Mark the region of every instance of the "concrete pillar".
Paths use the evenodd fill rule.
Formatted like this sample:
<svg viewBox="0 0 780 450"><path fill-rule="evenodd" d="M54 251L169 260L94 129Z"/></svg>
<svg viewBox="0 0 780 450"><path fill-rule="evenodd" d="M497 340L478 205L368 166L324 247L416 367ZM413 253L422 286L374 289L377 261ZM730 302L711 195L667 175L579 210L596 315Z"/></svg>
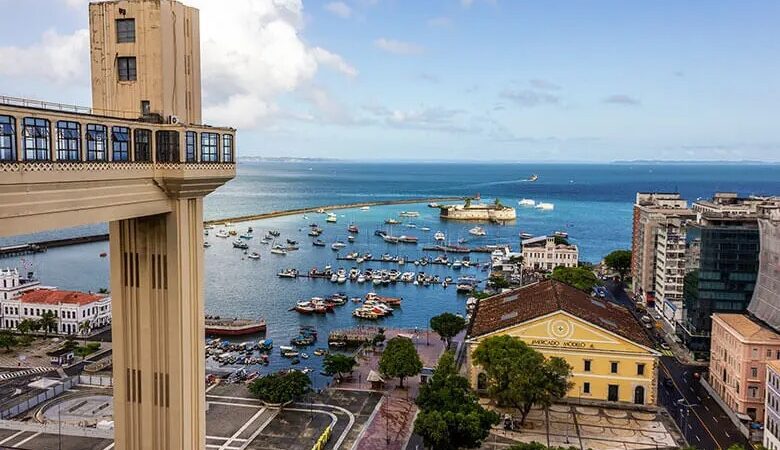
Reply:
<svg viewBox="0 0 780 450"><path fill-rule="evenodd" d="M185 450L205 448L205 384L204 331L202 198L171 198L172 213L110 222L111 282L113 316L121 319L112 322L113 345L115 438L116 450Z"/></svg>

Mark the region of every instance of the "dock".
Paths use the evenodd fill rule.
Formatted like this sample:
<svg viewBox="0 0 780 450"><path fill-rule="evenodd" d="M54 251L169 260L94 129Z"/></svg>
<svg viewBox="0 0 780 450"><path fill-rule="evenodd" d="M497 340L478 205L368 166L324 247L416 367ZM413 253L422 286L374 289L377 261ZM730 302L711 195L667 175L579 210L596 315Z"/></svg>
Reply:
<svg viewBox="0 0 780 450"><path fill-rule="evenodd" d="M370 343L378 334L384 334L384 328L376 327L362 327L360 328L342 329L332 330L329 334L328 339L328 343L343 343L347 346L357 346L366 343Z"/></svg>
<svg viewBox="0 0 780 450"><path fill-rule="evenodd" d="M109 234L102 234L98 235L91 235L78 237L50 240L24 244L0 247L0 258L12 257L30 254L46 252L50 248L54 248L87 243L105 241L109 238Z"/></svg>

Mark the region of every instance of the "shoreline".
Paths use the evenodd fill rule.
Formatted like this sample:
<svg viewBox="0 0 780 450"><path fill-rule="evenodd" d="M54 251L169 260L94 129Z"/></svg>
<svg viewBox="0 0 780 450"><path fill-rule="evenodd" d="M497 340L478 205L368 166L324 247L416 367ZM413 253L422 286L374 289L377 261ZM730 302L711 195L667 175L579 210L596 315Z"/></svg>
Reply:
<svg viewBox="0 0 780 450"><path fill-rule="evenodd" d="M437 197L417 198L397 200L371 201L367 202L358 202L345 204L327 205L293 209L287 210L281 210L264 213L226 218L208 220L204 221L204 225L221 225L227 222L234 223L273 218L306 213L313 213L320 209L327 211L331 210L359 208L366 206L383 206L403 204L408 204L432 202L463 200L466 197L453 196L448 197Z"/></svg>

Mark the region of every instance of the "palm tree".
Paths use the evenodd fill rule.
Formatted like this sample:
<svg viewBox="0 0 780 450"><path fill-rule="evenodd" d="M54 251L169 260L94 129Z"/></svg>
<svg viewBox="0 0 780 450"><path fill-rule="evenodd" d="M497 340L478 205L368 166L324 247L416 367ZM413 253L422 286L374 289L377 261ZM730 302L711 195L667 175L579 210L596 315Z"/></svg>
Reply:
<svg viewBox="0 0 780 450"><path fill-rule="evenodd" d="M17 328L18 332L23 336L24 336L31 331L33 331L34 327L33 321L29 319L24 319L18 324Z"/></svg>
<svg viewBox="0 0 780 450"><path fill-rule="evenodd" d="M48 333L54 329L56 330L57 324L56 317L54 313L50 311L44 311L41 315L38 321L40 325L44 332L45 337L48 337Z"/></svg>
<svg viewBox="0 0 780 450"><path fill-rule="evenodd" d="M84 320L79 324L78 328L78 332L83 335L84 339L84 346L86 347L87 336L91 330L91 324L90 320Z"/></svg>

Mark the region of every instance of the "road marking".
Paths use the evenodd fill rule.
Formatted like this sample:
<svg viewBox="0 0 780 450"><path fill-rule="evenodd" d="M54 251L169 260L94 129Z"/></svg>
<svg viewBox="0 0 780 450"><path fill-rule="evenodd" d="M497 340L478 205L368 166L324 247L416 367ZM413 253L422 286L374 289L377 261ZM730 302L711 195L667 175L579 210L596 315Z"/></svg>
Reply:
<svg viewBox="0 0 780 450"><path fill-rule="evenodd" d="M717 449L721 449L722 448L712 433L709 429L704 423L701 417L698 413L695 408L690 408L699 421L702 427L707 431L710 436L712 440L716 445ZM672 376L670 371L666 366L666 364L662 361L661 365L668 376L672 381L673 384L678 391L681 392L676 382Z"/></svg>
<svg viewBox="0 0 780 450"><path fill-rule="evenodd" d="M39 432L28 437L23 440L16 443L15 446L17 446L17 447L22 445L36 437L42 434Z"/></svg>
<svg viewBox="0 0 780 450"><path fill-rule="evenodd" d="M113 441L112 443L108 445L108 446L103 449L104 450L110 450L114 448L115 444Z"/></svg>
<svg viewBox="0 0 780 450"><path fill-rule="evenodd" d="M692 427L690 423L688 424L688 428L692 430Z"/></svg>
<svg viewBox="0 0 780 450"><path fill-rule="evenodd" d="M246 404L234 403L225 402L209 401L210 404L215 405L237 406L241 407L250 408L261 408L261 406L259 405Z"/></svg>
<svg viewBox="0 0 780 450"><path fill-rule="evenodd" d="M717 424L718 422L717 417L716 419L713 415L713 419Z"/></svg>
<svg viewBox="0 0 780 450"><path fill-rule="evenodd" d="M266 408L260 408L253 416L226 441L220 448L220 450L227 449L233 442L233 440L243 433L250 425L266 411Z"/></svg>
<svg viewBox="0 0 780 450"><path fill-rule="evenodd" d="M5 444L22 434L26 432L26 431L22 430L24 431L20 431L10 436L2 441L0 441L0 445Z"/></svg>
<svg viewBox="0 0 780 450"><path fill-rule="evenodd" d="M696 439L700 442L701 442L701 440L699 436L697 435L695 435Z"/></svg>
<svg viewBox="0 0 780 450"><path fill-rule="evenodd" d="M690 391L695 393L695 392L693 388L689 386Z"/></svg>
<svg viewBox="0 0 780 450"><path fill-rule="evenodd" d="M709 412L710 410L707 405L703 405L705 409Z"/></svg>
<svg viewBox="0 0 780 450"><path fill-rule="evenodd" d="M698 398L699 402L702 402L703 401L701 397L697 395L697 400Z"/></svg>
<svg viewBox="0 0 780 450"><path fill-rule="evenodd" d="M239 449L244 449L263 431L278 414L280 410L275 408L266 421L258 427L255 431Z"/></svg>
<svg viewBox="0 0 780 450"><path fill-rule="evenodd" d="M725 434L727 438L730 438L731 437L727 431L725 430L724 429L724 434Z"/></svg>

